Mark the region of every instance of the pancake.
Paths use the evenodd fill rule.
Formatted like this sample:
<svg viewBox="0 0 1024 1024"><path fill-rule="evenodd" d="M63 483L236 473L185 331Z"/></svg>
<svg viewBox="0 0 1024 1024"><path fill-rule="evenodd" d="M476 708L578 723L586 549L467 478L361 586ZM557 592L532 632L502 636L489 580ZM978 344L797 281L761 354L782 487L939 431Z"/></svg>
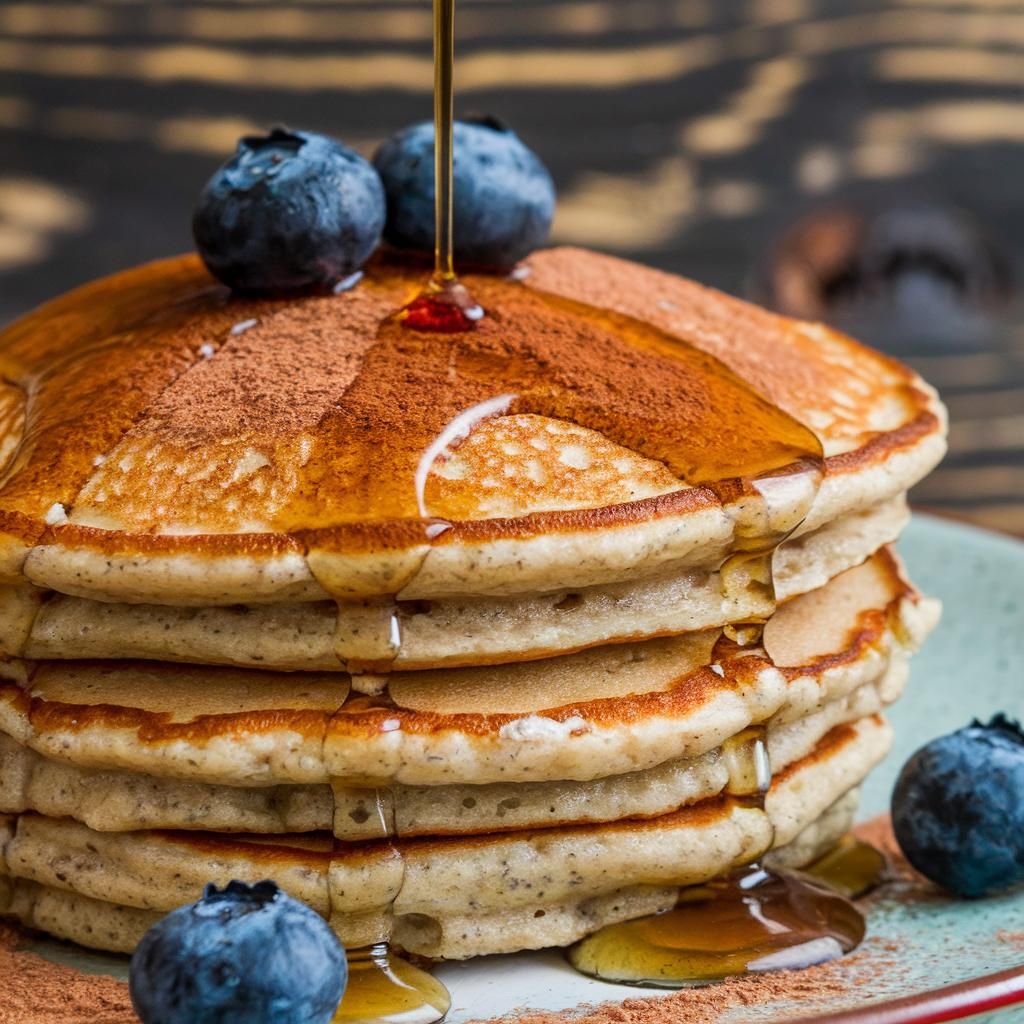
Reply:
<svg viewBox="0 0 1024 1024"><path fill-rule="evenodd" d="M201 830L279 835L331 830L339 840L364 841L387 835L408 837L487 833L656 816L715 797L740 780L727 750L719 747L697 757L675 759L648 769L584 782L567 781L407 787L399 784L372 790L339 784L250 787L215 785L123 771L98 771L43 757L0 733L0 812L75 818L96 831L119 832L144 829ZM778 772L808 755L831 729L879 712L901 694L907 675L906 662L899 658L878 682L867 683L792 723L768 722L765 737L771 764Z"/></svg>
<svg viewBox="0 0 1024 1024"><path fill-rule="evenodd" d="M608 647L536 662L498 667L391 674L386 693L374 698L353 692L345 675L294 675L141 663L46 663L11 667L12 678L0 682L0 730L42 755L85 768L132 771L154 776L244 787L299 783L429 786L588 780L647 769L671 760L701 756L754 722L793 722L879 678L918 645L934 623L938 606L920 597L903 578L894 555L884 551L820 589L782 605L764 631L764 648L738 648L716 631Z"/></svg>
<svg viewBox="0 0 1024 1024"><path fill-rule="evenodd" d="M802 519L802 533L897 497L934 465L944 450L945 415L935 395L912 371L826 328L779 317L672 276L578 250L560 249L532 255L524 278L469 277L466 282L491 315L467 335L407 333L388 318L419 282L420 270L380 261L346 294L274 301L234 297L209 277L194 256L148 265L96 282L49 303L0 334L0 455L0 580L114 603L222 605L395 597L404 600L507 597L626 583L686 570L714 571L742 537L782 534ZM816 496L812 471L823 447L825 476Z"/></svg>
<svg viewBox="0 0 1024 1024"><path fill-rule="evenodd" d="M484 921L476 917L451 922L447 931L459 934L458 947L467 950L465 957L478 955L470 942L479 942L479 949L530 948L566 944L607 924L662 911L674 903L678 889L634 885L582 903L564 902L561 906L549 905L539 919L535 913L490 914ZM26 926L87 946L113 952L131 952L148 929L163 916L161 912L120 905L28 881L11 879L0 873L0 913L20 919ZM787 845L770 852L765 859L770 864L797 868L813 861L837 842L849 828L856 813L858 790L851 790ZM409 917L396 920L395 945L400 949L416 942L418 920ZM524 934L512 934L513 926ZM498 935L505 936L502 942L495 941Z"/></svg>
<svg viewBox="0 0 1024 1024"><path fill-rule="evenodd" d="M669 575L529 597L399 602L395 621L402 637L393 666L411 670L533 660L598 645L701 630L770 615L773 606L760 586L732 586L727 594L719 572L686 571ZM288 671L330 671L345 667L351 639L369 615L371 631L380 620L381 609L322 602L196 608L102 602L58 595L23 587L0 601L10 606L6 639L0 631L0 651L10 657L92 659L122 657L269 668ZM898 536L908 517L903 497L876 508L844 517L783 546L776 554L776 594L782 600L810 590L861 561Z"/></svg>
<svg viewBox="0 0 1024 1024"><path fill-rule="evenodd" d="M21 815L2 855L6 872L15 879L14 913L32 921L32 900L20 907L16 892L22 880L96 901L159 913L195 899L207 881L255 880L271 875L286 889L325 916L346 943L356 947L390 937L396 946L421 955L455 958L572 942L598 925L668 906L680 884L697 884L749 859L770 844L789 844L855 786L888 749L891 732L880 718L869 718L830 732L809 756L775 777L764 810L728 800L707 801L654 819L465 838L401 840L394 843L338 844L329 837L260 841L252 837L180 832L98 833L70 820ZM138 936L122 936L120 948L129 948ZM96 943L102 936L75 935L76 940Z"/></svg>

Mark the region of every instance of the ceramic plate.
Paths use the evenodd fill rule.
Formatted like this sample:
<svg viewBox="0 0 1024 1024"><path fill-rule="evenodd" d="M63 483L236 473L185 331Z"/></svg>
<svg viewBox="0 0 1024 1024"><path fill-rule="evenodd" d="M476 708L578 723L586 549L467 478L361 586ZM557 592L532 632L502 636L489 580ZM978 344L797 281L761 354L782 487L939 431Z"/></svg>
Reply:
<svg viewBox="0 0 1024 1024"><path fill-rule="evenodd" d="M926 516L916 516L899 547L920 589L943 599L943 624L915 660L908 692L890 713L897 735L895 750L866 785L862 814L866 819L885 812L894 778L906 757L928 739L1000 710L1024 719L1024 543ZM726 1011L720 1024L820 1019L837 1024L915 1024L959 1018L1024 1003L1024 892L973 903L936 898L915 902L881 899L871 905L867 953L843 965L845 990L788 1001L776 998ZM557 1010L656 993L591 981L572 972L558 952L500 957L441 967L439 975L453 993L452 1024L528 1009ZM45 956L91 971L126 976L125 959L94 955L53 941L36 946ZM999 1013L1000 1024L1024 1016L1020 1008Z"/></svg>

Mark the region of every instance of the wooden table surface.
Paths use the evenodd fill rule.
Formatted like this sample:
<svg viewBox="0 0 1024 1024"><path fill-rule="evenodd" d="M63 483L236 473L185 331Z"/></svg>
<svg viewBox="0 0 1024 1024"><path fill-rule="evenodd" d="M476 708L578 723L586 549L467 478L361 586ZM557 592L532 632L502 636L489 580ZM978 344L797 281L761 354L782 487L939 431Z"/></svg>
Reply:
<svg viewBox="0 0 1024 1024"><path fill-rule="evenodd" d="M952 414L951 455L914 495L919 505L1024 535L1024 308L1016 289L1024 259L1024 3L1006 0L459 0L458 110L497 113L519 131L551 167L561 194L554 238L617 252L785 307L800 280L809 238L842 236L842 215L860 219L860 246L882 219L883 272L872 282L831 282L828 300L805 311L855 326L863 337L908 359L942 390ZM241 134L278 122L336 133L367 153L392 130L430 115L429 0L81 0L0 2L0 321L92 276L189 247L189 212L201 184ZM793 226L818 217L825 232L792 235Z"/></svg>

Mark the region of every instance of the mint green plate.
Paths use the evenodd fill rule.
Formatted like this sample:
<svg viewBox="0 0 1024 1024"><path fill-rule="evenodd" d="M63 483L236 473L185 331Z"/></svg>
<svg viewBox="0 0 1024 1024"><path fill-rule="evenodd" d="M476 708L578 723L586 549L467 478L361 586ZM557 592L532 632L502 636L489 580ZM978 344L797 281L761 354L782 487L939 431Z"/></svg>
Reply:
<svg viewBox="0 0 1024 1024"><path fill-rule="evenodd" d="M896 774L907 756L929 739L1000 710L1024 719L1024 544L1008 538L925 516L916 516L899 547L917 586L944 601L943 622L914 663L908 692L890 714L897 733L895 750L865 786L863 817L884 813ZM774 1000L726 1011L721 1024L815 1019L838 1024L920 1024L986 1013L1024 1002L1024 943L1014 940L1024 933L1024 891L974 903L937 898L914 903L883 899L870 911L868 949L887 949L873 965L870 953L841 966L850 982L843 994L803 998L800 1002ZM597 982L576 974L556 950L444 965L438 972L453 994L452 1024L528 1009L554 1010L642 996L639 990ZM45 956L91 971L126 976L125 959L97 955L57 942L41 942L34 947ZM998 1011L999 1024L1024 1019L1024 1008Z"/></svg>

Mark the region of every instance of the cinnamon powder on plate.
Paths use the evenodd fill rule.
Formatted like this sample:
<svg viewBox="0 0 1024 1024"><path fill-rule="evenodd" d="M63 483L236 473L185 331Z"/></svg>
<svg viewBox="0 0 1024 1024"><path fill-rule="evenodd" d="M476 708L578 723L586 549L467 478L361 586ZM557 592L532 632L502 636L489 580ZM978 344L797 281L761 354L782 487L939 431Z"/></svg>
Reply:
<svg viewBox="0 0 1024 1024"><path fill-rule="evenodd" d="M850 989L850 974L836 970L838 961L797 971L788 971L729 979L709 987L684 990L673 994L629 999L619 1003L608 1003L596 1007L554 1012L533 1012L501 1019L500 1024L714 1024L727 1010L773 1000L799 1001L843 993ZM489 1024L482 1020L471 1024Z"/></svg>
<svg viewBox="0 0 1024 1024"><path fill-rule="evenodd" d="M585 1011L540 1012L502 1019L502 1024L630 1024L714 1024L725 1010L773 999L800 1000L840 993L850 986L849 974L835 970L836 963L801 970L732 979L715 986L651 998L634 998ZM0 1024L138 1024L131 1006L127 985L108 977L87 975L14 948L20 937L16 929L0 924ZM858 957L875 959L876 953L866 951Z"/></svg>
<svg viewBox="0 0 1024 1024"><path fill-rule="evenodd" d="M137 1024L137 1019L132 1009L127 985L106 976L90 975L48 961L32 953L20 951L16 948L25 936L15 927L0 921L0 1024Z"/></svg>

